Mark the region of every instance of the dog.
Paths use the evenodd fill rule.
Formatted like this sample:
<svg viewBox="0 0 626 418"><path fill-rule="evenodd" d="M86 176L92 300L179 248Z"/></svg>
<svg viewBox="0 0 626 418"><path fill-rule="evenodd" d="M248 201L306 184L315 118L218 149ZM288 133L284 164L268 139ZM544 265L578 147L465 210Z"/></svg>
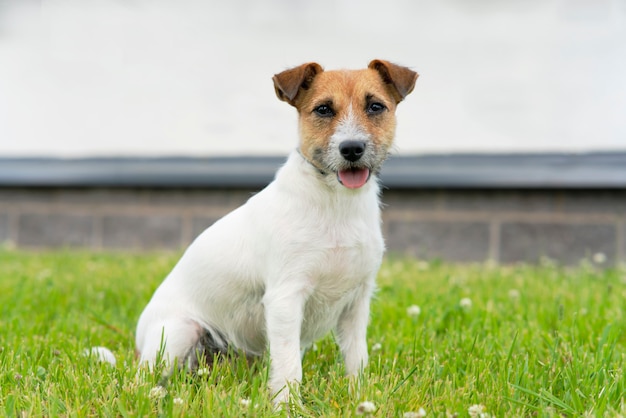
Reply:
<svg viewBox="0 0 626 418"><path fill-rule="evenodd" d="M342 354L347 375L357 376L368 361L366 337L370 304L384 251L380 211L378 173L389 153L395 134L395 108L413 90L418 74L408 68L381 60L372 60L366 69L325 71L318 63L306 63L273 76L276 96L298 109L300 146L292 152L271 183L242 206L220 219L198 236L154 294L138 321L136 343L141 363L152 367L161 360L169 367L197 367L202 357L209 365L216 353L226 353L230 347L249 356L260 356L269 348L270 363L269 388L277 405L290 401L290 388L297 388L302 376L302 354L316 341L332 330Z"/></svg>

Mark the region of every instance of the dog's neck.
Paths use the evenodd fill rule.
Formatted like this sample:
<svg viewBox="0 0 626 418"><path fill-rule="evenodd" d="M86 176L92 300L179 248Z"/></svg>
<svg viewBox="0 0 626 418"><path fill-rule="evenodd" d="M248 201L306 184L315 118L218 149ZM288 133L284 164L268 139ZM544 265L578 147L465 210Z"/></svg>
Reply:
<svg viewBox="0 0 626 418"><path fill-rule="evenodd" d="M366 184L362 187L358 189L348 189L341 185L335 173L321 170L313 163L303 156L299 150L295 150L289 157L285 164L277 174L276 179L285 187L294 188L294 191L304 192L313 195L332 193L335 197L331 200L341 199L341 195L350 200L358 196L372 196L377 202L380 189L377 176L373 174ZM302 179L302 181L294 182L296 179ZM328 198L322 198L326 203Z"/></svg>
<svg viewBox="0 0 626 418"><path fill-rule="evenodd" d="M324 176L328 174L327 172L321 169L310 160L304 156L305 155L301 152L300 148L297 148L296 151L302 158L303 160L309 164L314 168L322 175Z"/></svg>
<svg viewBox="0 0 626 418"><path fill-rule="evenodd" d="M320 218L320 224L329 225L344 225L354 222L364 222L371 225L378 225L380 221L380 206L379 193L380 189L377 177L373 175L364 186L358 189L349 189L341 184L334 173L330 172L324 175L314 166L309 163L300 153L294 150L290 155L285 163L278 171L274 182L268 186L281 195L280 199L300 213L304 217L314 214Z"/></svg>

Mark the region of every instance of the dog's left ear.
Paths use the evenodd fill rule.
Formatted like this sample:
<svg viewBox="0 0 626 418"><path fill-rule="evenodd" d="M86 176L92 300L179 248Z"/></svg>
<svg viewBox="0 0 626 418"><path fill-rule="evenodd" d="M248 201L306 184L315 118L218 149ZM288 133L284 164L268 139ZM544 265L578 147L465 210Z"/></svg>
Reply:
<svg viewBox="0 0 626 418"><path fill-rule="evenodd" d="M300 66L284 71L278 74L274 75L273 80L276 94L279 99L295 106L296 99L300 91L309 89L316 75L323 71L323 68L318 64L313 62L300 65Z"/></svg>
<svg viewBox="0 0 626 418"><path fill-rule="evenodd" d="M419 75L415 72L406 67L401 66L382 60L375 59L371 61L367 67L377 71L381 77L384 83L388 85L395 97L397 103L403 100L413 90L416 81Z"/></svg>

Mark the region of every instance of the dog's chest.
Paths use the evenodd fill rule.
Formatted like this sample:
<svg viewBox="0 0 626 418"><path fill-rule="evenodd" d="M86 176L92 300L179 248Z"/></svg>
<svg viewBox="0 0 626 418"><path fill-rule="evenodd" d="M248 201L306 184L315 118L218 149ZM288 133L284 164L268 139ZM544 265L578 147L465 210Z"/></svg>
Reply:
<svg viewBox="0 0 626 418"><path fill-rule="evenodd" d="M344 211L330 211L318 219L315 225L308 225L305 229L313 231L299 236L308 236L300 249L307 255L310 279L313 290L313 300L328 305L335 303L342 304L354 289L361 288L368 280L372 280L378 271L384 250L384 244L380 227L377 202L371 206L371 210L364 210L367 205L353 207Z"/></svg>
<svg viewBox="0 0 626 418"><path fill-rule="evenodd" d="M355 293L361 290L365 284L372 280L377 271L380 261L380 257L370 252L366 257L362 248L335 247L326 251L326 255L320 261L319 270L312 272L310 280L312 291L309 299L312 310L316 304L322 307L320 311L336 306L340 308L351 301L354 297Z"/></svg>
<svg viewBox="0 0 626 418"><path fill-rule="evenodd" d="M359 285L364 279L377 272L384 249L384 245L377 217L369 218L359 218L341 222L333 221L318 224L316 241L313 246L313 254L317 254L316 267L313 275L314 283L321 291L325 290L331 293L335 290L341 292Z"/></svg>
<svg viewBox="0 0 626 418"><path fill-rule="evenodd" d="M383 248L382 240L375 231L359 231L355 229L343 234L331 233L321 251L321 258L319 267L320 285L325 284L331 286L340 286L336 279L343 278L345 286L349 287L358 284L359 279L370 274L376 270L382 256Z"/></svg>
<svg viewBox="0 0 626 418"><path fill-rule="evenodd" d="M375 234L368 234L363 240L345 236L343 237L335 236L327 242L327 246L322 250L316 264L317 268L310 276L312 290L305 306L301 335L303 346L308 345L324 335L337 324L338 319L346 307L371 288L382 257L382 244Z"/></svg>

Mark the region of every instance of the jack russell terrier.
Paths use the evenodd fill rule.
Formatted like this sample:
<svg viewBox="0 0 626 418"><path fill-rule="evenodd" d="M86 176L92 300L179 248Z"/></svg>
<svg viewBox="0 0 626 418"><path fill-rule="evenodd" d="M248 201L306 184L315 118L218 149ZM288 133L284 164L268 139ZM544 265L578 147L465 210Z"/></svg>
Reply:
<svg viewBox="0 0 626 418"><path fill-rule="evenodd" d="M136 342L141 362L153 366L160 360L167 366L197 367L201 357L210 365L216 353L226 353L229 346L250 356L260 356L268 348L270 355L269 386L277 405L289 400L289 386L296 387L302 376L301 354L332 329L342 353L347 375L358 375L368 360L366 337L370 303L384 250L381 226L378 174L394 140L396 106L413 90L418 74L410 69L380 60L372 60L364 70L324 71L318 63L307 63L274 75L273 80L277 97L298 109L300 143L270 184L240 207L216 222L197 237L155 293L140 317L137 328Z"/></svg>

